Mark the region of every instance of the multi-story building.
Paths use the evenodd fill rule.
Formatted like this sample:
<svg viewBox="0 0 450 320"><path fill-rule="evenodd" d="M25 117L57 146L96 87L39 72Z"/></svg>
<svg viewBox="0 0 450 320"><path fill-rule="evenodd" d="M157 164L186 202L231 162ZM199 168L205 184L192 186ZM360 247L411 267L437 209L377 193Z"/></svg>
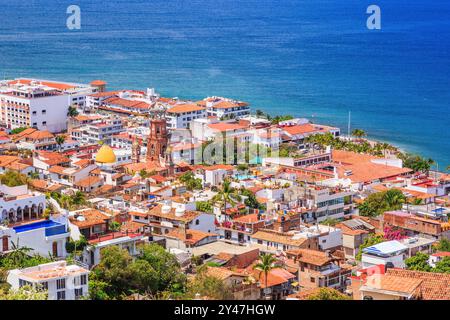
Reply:
<svg viewBox="0 0 450 320"><path fill-rule="evenodd" d="M205 105L207 109L207 116L214 116L220 119L237 119L242 117L246 117L250 115L250 108L247 103L240 101L233 100L220 97L209 97L200 102L200 103Z"/></svg>
<svg viewBox="0 0 450 320"><path fill-rule="evenodd" d="M66 261L58 261L22 269L16 269L9 271L7 281L11 286L11 288L16 290L26 285L47 291L48 295L48 300L77 300L88 296L88 281L89 270L77 265L67 265Z"/></svg>
<svg viewBox="0 0 450 320"><path fill-rule="evenodd" d="M338 259L326 252L307 249L300 249L296 250L287 251L287 256L293 265L298 268L298 278L299 286L304 289L308 289L322 287L327 287L343 291L347 285L347 280L351 275L351 266L344 266L340 265Z"/></svg>
<svg viewBox="0 0 450 320"><path fill-rule="evenodd" d="M190 127L190 124L193 120L198 119L206 118L206 108L203 107L196 104L190 103L184 104L178 104L168 109L166 114L167 120L167 127L170 129L186 129Z"/></svg>
<svg viewBox="0 0 450 320"><path fill-rule="evenodd" d="M110 118L97 121L95 121L86 125L73 130L72 133L72 138L87 144L97 144L101 141L106 144L111 144L112 137L124 131L123 123L121 119L117 118Z"/></svg>
<svg viewBox="0 0 450 320"><path fill-rule="evenodd" d="M31 81L30 84L12 83L2 89L0 93L0 123L7 128L12 129L22 127L32 127L41 130L47 130L53 133L66 130L67 126L67 115L69 104L69 95L60 92L59 90Z"/></svg>

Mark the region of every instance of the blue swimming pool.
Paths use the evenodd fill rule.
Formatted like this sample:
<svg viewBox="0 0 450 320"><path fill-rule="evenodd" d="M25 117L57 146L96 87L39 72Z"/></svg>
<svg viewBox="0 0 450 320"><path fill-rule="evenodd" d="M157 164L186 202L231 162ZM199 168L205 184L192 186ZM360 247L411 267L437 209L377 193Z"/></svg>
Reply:
<svg viewBox="0 0 450 320"><path fill-rule="evenodd" d="M15 233L19 233L32 230L43 228L49 228L59 226L63 226L62 224L55 222L51 220L44 220L46 221L41 221L29 224L18 226L12 228L17 232Z"/></svg>
<svg viewBox="0 0 450 320"><path fill-rule="evenodd" d="M237 173L236 178L239 180L253 179L256 177L253 175L238 174Z"/></svg>

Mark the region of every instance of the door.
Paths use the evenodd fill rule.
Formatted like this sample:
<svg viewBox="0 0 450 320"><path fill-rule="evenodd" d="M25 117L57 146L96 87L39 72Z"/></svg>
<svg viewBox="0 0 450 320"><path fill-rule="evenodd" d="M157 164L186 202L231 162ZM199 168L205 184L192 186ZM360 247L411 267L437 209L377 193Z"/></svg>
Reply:
<svg viewBox="0 0 450 320"><path fill-rule="evenodd" d="M57 257L58 255L58 246L57 242L53 242L52 249L52 253L54 257Z"/></svg>
<svg viewBox="0 0 450 320"><path fill-rule="evenodd" d="M9 241L7 236L3 236L2 241L2 251L5 252L9 250Z"/></svg>

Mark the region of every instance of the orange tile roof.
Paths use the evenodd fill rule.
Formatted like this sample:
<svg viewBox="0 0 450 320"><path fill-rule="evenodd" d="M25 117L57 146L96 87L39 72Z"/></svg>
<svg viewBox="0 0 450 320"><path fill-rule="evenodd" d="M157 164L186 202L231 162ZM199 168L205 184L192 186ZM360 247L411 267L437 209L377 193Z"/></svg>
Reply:
<svg viewBox="0 0 450 320"><path fill-rule="evenodd" d="M248 104L244 102L236 102L224 100L217 103L212 106L213 108L222 109L228 109L236 107L245 106L249 105Z"/></svg>
<svg viewBox="0 0 450 320"><path fill-rule="evenodd" d="M296 250L289 250L288 249L287 254L294 255L296 256L298 261L309 264L317 266L322 266L331 262L334 260L333 258L328 256L327 253L321 251L308 249L298 249Z"/></svg>
<svg viewBox="0 0 450 320"><path fill-rule="evenodd" d="M117 97L110 97L112 98L105 99L104 102L106 104L117 105L128 108L145 109L149 109L150 105L142 101L132 100L125 99Z"/></svg>
<svg viewBox="0 0 450 320"><path fill-rule="evenodd" d="M368 277L365 284L360 290L365 290L362 288L388 291L404 295L413 295L417 294L418 289L422 282L423 281L419 279L398 277L394 275L385 274L383 275L379 274L375 274Z"/></svg>
<svg viewBox="0 0 450 320"><path fill-rule="evenodd" d="M371 160L378 158L373 156L364 154L359 154L354 152L339 150L332 150L332 157L333 161L336 166L339 177L344 178L348 178L355 182L370 182L375 180L388 178L412 172L413 170L406 168L400 168L371 162ZM352 171L352 174L347 176L344 172Z"/></svg>
<svg viewBox="0 0 450 320"><path fill-rule="evenodd" d="M236 130L243 130L249 127L234 123L231 123L219 122L217 123L208 124L208 127L214 130L220 131L220 132Z"/></svg>
<svg viewBox="0 0 450 320"><path fill-rule="evenodd" d="M84 187L89 187L99 183L103 180L101 177L93 176L89 176L85 178L78 181L74 183L75 186Z"/></svg>
<svg viewBox="0 0 450 320"><path fill-rule="evenodd" d="M422 299L427 300L450 300L450 274L427 272L416 271L400 269L388 269L386 273L389 276L394 276L404 282L408 281L410 279L418 281L421 281L420 288L420 292Z"/></svg>
<svg viewBox="0 0 450 320"><path fill-rule="evenodd" d="M167 110L167 113L179 114L188 112L192 112L205 110L205 108L201 106L194 104L178 104Z"/></svg>
<svg viewBox="0 0 450 320"><path fill-rule="evenodd" d="M186 211L183 216L176 216L175 213L175 209L171 207L171 211L167 213L162 213L162 205L157 205L147 213L151 216L156 216L161 218L165 218L169 220L181 221L185 222L189 222L193 220L198 217L201 213L200 212L192 211Z"/></svg>
<svg viewBox="0 0 450 320"><path fill-rule="evenodd" d="M233 221L233 222L244 223L255 223L261 220L258 219L258 215L257 213L253 213L253 214L244 215L239 217L234 218Z"/></svg>
<svg viewBox="0 0 450 320"><path fill-rule="evenodd" d="M69 218L71 223L79 227L80 228L85 228L97 225L106 223L111 217L108 215L98 210L92 209L88 209L75 213L84 217L84 221L81 221L77 220L73 215Z"/></svg>
<svg viewBox="0 0 450 320"><path fill-rule="evenodd" d="M290 234L279 232L272 230L263 230L259 229L252 237L256 239L272 242L279 243L287 245L296 246L300 246L307 240L306 238L302 238L294 239L293 238L292 234Z"/></svg>
<svg viewBox="0 0 450 320"><path fill-rule="evenodd" d="M211 237L217 236L217 234L209 233L198 230L188 229L186 229L185 234L180 229L176 228L177 229L172 229L169 233L165 234L166 237L178 239L183 241L188 244L193 245L197 244L197 243L206 238Z"/></svg>
<svg viewBox="0 0 450 320"><path fill-rule="evenodd" d="M282 127L282 130L290 134L291 135L296 135L314 132L314 131L318 131L313 125L309 124L301 124L303 125L298 125Z"/></svg>
<svg viewBox="0 0 450 320"><path fill-rule="evenodd" d="M62 90L66 90L74 88L77 86L63 83L53 82L42 81L38 81L38 83L43 85L49 87L56 89ZM30 85L33 80L23 79L20 79L16 80L9 82L9 84L19 84Z"/></svg>

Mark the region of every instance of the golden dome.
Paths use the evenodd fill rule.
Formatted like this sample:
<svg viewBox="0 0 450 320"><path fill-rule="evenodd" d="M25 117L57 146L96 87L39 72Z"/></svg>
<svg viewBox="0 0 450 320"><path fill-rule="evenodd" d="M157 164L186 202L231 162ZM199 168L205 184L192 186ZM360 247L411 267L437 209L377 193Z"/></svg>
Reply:
<svg viewBox="0 0 450 320"><path fill-rule="evenodd" d="M103 145L99 150L96 155L96 162L103 163L115 163L116 161L116 157L112 148L107 145Z"/></svg>

